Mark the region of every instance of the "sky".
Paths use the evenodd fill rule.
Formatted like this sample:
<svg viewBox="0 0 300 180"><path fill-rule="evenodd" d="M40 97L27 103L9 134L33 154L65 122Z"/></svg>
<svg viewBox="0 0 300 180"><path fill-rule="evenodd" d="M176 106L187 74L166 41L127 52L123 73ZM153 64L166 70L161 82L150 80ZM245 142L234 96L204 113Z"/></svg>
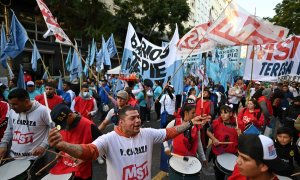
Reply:
<svg viewBox="0 0 300 180"><path fill-rule="evenodd" d="M235 2L236 2L246 10L247 10L249 13L254 14L256 7L256 16L263 18L264 17L272 17L275 15L275 11L273 10L277 4L282 2L282 0L235 0Z"/></svg>

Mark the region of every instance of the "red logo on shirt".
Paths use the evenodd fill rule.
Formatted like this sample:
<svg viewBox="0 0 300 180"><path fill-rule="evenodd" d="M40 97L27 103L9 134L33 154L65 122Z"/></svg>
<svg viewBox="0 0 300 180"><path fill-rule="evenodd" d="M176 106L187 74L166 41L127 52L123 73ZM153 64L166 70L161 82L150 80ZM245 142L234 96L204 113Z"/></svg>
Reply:
<svg viewBox="0 0 300 180"><path fill-rule="evenodd" d="M19 144L23 144L32 143L33 141L33 135L34 133L21 134L21 132L19 131L14 131L13 138L12 142L13 141L15 141Z"/></svg>
<svg viewBox="0 0 300 180"><path fill-rule="evenodd" d="M122 180L132 180L145 179L149 174L148 166L147 165L147 161L145 161L142 165L138 166L134 164L127 166L123 168L123 175Z"/></svg>

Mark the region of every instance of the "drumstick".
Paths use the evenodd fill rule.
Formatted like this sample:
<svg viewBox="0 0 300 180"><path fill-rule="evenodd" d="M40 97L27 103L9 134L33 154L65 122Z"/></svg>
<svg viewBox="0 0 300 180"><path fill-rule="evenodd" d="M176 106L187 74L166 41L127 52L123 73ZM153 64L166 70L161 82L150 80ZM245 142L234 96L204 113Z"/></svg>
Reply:
<svg viewBox="0 0 300 180"><path fill-rule="evenodd" d="M219 142L219 144L233 144L235 142Z"/></svg>
<svg viewBox="0 0 300 180"><path fill-rule="evenodd" d="M188 161L190 159L188 157L179 155L177 154L171 153L171 155L176 157L183 158L184 161Z"/></svg>
<svg viewBox="0 0 300 180"><path fill-rule="evenodd" d="M3 158L0 160L0 162L14 159L25 157L26 156L19 156L15 157Z"/></svg>
<svg viewBox="0 0 300 180"><path fill-rule="evenodd" d="M43 93L43 94L46 107L47 107L47 113L50 124L52 123L52 119L50 114L50 110L48 104L46 92Z"/></svg>
<svg viewBox="0 0 300 180"><path fill-rule="evenodd" d="M237 129L239 129L238 125L237 114L236 112L235 116L236 126Z"/></svg>
<svg viewBox="0 0 300 180"><path fill-rule="evenodd" d="M37 176L39 176L42 171L43 171L49 166L56 161L59 157L58 155L56 158L47 164L37 172L34 174Z"/></svg>
<svg viewBox="0 0 300 180"><path fill-rule="evenodd" d="M75 159L71 156L69 156L63 155L54 151L47 149L45 150L49 152L50 152L57 155L58 156L63 157L73 160Z"/></svg>
<svg viewBox="0 0 300 180"><path fill-rule="evenodd" d="M289 176L296 176L300 175L300 172L296 172L298 173L295 173Z"/></svg>

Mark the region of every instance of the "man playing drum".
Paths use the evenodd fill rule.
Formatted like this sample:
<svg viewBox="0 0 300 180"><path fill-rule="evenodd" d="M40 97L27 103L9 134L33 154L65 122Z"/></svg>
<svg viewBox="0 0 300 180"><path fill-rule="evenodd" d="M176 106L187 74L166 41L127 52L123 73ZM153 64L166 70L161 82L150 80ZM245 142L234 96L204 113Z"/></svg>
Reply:
<svg viewBox="0 0 300 180"><path fill-rule="evenodd" d="M61 126L62 130L59 131L62 136L65 142L77 144L90 143L101 135L101 133L93 122L86 118L76 113L74 113L64 104L60 104L55 106L51 113L51 118L56 124ZM88 161L82 162L78 164L75 159L71 157L70 158L62 157L57 161L55 166L50 170L50 173L56 175L70 173L74 173L74 180L85 179L92 179L92 161ZM61 155L66 155L63 151Z"/></svg>
<svg viewBox="0 0 300 180"><path fill-rule="evenodd" d="M8 124L3 137L0 144L0 158L6 157L7 151L12 158L18 157L28 160L32 161L36 160L39 156L43 155L48 145L47 138L48 133L50 128L50 123L49 119L47 115L47 108L36 101L30 101L29 95L27 91L23 89L16 89L11 91L8 97L8 101L12 109L9 113ZM8 151L8 146L11 142L12 146ZM43 158L40 158L41 163Z"/></svg>
<svg viewBox="0 0 300 180"><path fill-rule="evenodd" d="M210 117L203 117L199 116L192 118L189 122L183 123L181 125L171 128L163 129L141 128L141 120L138 112L134 107L126 106L119 111L119 126L115 127L114 131L97 138L92 144L73 144L65 142L56 128L52 129L49 134L49 140L50 145L60 150L65 152L74 157L84 160L95 160L99 156L105 155L107 159L107 180L116 179L151 179L151 165L153 145L155 143L161 143L166 140L173 138L193 126L193 124L198 124Z"/></svg>

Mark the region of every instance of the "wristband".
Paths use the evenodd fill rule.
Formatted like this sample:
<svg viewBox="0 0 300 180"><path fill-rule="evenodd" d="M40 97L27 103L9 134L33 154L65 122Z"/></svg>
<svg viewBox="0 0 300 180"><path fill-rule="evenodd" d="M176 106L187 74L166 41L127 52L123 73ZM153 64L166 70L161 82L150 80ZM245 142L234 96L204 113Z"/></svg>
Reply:
<svg viewBox="0 0 300 180"><path fill-rule="evenodd" d="M190 127L193 127L193 123L191 119L189 122Z"/></svg>

